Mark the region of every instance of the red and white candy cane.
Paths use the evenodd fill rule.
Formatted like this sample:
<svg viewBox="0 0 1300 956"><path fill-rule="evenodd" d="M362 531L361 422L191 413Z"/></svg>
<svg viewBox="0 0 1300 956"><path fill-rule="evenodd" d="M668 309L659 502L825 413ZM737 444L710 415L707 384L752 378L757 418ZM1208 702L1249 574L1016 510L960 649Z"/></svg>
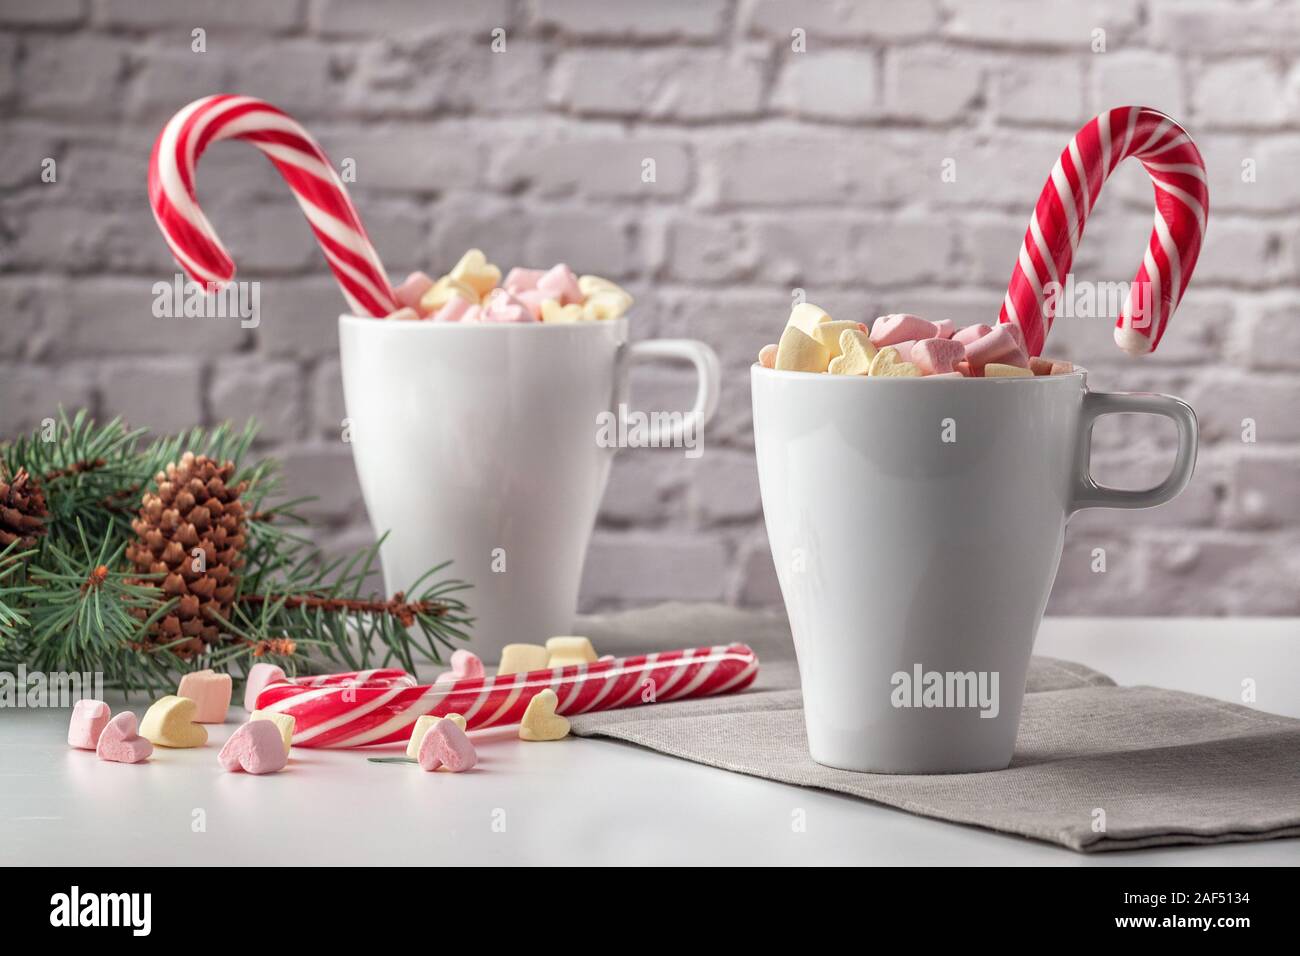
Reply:
<svg viewBox="0 0 1300 956"><path fill-rule="evenodd" d="M156 220L176 260L195 283L219 287L233 279L236 267L196 201L195 172L199 157L210 144L227 139L243 140L265 153L290 186L321 247L353 313L382 318L398 307L384 268L341 181L323 150L301 125L273 105L252 97L223 94L198 99L182 109L164 126L155 143L149 169L149 198Z"/></svg>
<svg viewBox="0 0 1300 956"><path fill-rule="evenodd" d="M1168 116L1146 107L1122 107L1099 114L1082 128L1059 157L1040 196L1020 250L1000 315L1000 322L1016 322L1022 327L1030 355L1039 355L1055 315L1056 297L1045 302L1044 287L1051 281L1063 288L1086 222L1106 179L1121 161L1131 156L1139 159L1153 182L1155 197L1154 229L1114 332L1116 343L1129 354L1142 355L1156 348L1189 282L1204 239L1208 214L1208 192L1204 161L1187 132Z"/></svg>
<svg viewBox="0 0 1300 956"><path fill-rule="evenodd" d="M460 713L471 730L519 723L531 698L548 687L558 696L557 713L569 715L734 692L749 686L757 676L758 658L748 646L737 644L673 651L495 677L475 678L421 686L401 670L375 670L287 680L267 685L257 697L257 709L289 714L295 718L294 747L348 748L406 740L419 716Z"/></svg>

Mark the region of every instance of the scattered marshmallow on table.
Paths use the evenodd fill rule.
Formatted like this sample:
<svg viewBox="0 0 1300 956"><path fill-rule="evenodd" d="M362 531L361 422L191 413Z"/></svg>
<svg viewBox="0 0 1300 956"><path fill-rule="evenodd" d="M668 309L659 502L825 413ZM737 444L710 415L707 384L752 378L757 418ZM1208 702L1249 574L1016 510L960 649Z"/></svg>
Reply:
<svg viewBox="0 0 1300 956"><path fill-rule="evenodd" d="M195 721L198 706L194 700L174 695L169 695L161 698L150 706L140 724L140 735L155 745L179 749L205 746L208 737L206 729Z"/></svg>
<svg viewBox="0 0 1300 956"><path fill-rule="evenodd" d="M423 770L431 772L443 767L454 774L472 769L477 763L476 749L462 728L450 720L441 720L431 726L420 742L416 759Z"/></svg>
<svg viewBox="0 0 1300 956"><path fill-rule="evenodd" d="M546 688L535 695L530 701L521 720L519 735L521 739L528 741L549 741L562 739L568 735L570 728L569 720L555 713L559 700L554 690Z"/></svg>
<svg viewBox="0 0 1300 956"><path fill-rule="evenodd" d="M257 697L267 685L286 679L286 674L282 668L273 664L261 662L253 664L249 669L245 681L244 708L251 712L257 709Z"/></svg>
<svg viewBox="0 0 1300 956"><path fill-rule="evenodd" d="M406 755L412 759L418 759L420 745L428 731L439 722L445 720L452 722L462 730L466 730L466 720L462 715L455 713L450 713L443 717L428 715L420 716L413 727L412 734L407 744Z"/></svg>
<svg viewBox="0 0 1300 956"><path fill-rule="evenodd" d="M93 699L82 699L75 703L71 716L67 739L69 745L78 749L95 750L101 733L111 720L111 711L105 702Z"/></svg>
<svg viewBox="0 0 1300 956"><path fill-rule="evenodd" d="M266 721L274 724L281 735L286 755L291 749L293 736L296 726L296 720L293 715L271 711L261 710L253 710L250 714L249 721Z"/></svg>
<svg viewBox="0 0 1300 956"><path fill-rule="evenodd" d="M183 674L176 696L192 699L196 703L195 722L218 724L225 721L232 694L232 677L228 674L220 674L208 669Z"/></svg>
<svg viewBox="0 0 1300 956"><path fill-rule="evenodd" d="M450 660L451 670L438 675L434 683L441 683L465 679L481 678L485 676L485 671L483 663L479 657L466 649L458 649L452 653Z"/></svg>
<svg viewBox="0 0 1300 956"><path fill-rule="evenodd" d="M101 759L112 762L137 763L148 759L153 753L153 745L149 740L139 734L136 715L130 711L125 711L110 720L99 734L96 749L97 756Z"/></svg>
<svg viewBox="0 0 1300 956"><path fill-rule="evenodd" d="M582 636L557 636L547 639L548 667L564 666L594 663L598 657L590 640Z"/></svg>
<svg viewBox="0 0 1300 956"><path fill-rule="evenodd" d="M227 771L242 771L256 775L278 772L287 765L288 751L284 748L280 729L273 722L266 720L254 720L240 726L225 743L218 754L219 764Z"/></svg>
<svg viewBox="0 0 1300 956"><path fill-rule="evenodd" d="M497 672L498 676L541 670L548 667L549 654L545 646L519 643L521 644L508 644L503 647Z"/></svg>

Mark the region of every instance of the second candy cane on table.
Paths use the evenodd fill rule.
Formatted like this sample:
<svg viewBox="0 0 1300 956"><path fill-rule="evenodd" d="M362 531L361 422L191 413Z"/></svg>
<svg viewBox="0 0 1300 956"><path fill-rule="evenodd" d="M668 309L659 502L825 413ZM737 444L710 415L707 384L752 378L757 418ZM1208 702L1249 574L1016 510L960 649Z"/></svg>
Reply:
<svg viewBox="0 0 1300 956"><path fill-rule="evenodd" d="M533 696L550 687L558 697L557 713L569 715L735 692L749 686L757 676L758 660L751 648L739 644L664 652L494 677L473 678L422 686L402 670L376 670L283 681L267 685L256 698L257 709L295 717L294 746L344 748L406 740L420 715L463 714L470 730L518 723Z"/></svg>

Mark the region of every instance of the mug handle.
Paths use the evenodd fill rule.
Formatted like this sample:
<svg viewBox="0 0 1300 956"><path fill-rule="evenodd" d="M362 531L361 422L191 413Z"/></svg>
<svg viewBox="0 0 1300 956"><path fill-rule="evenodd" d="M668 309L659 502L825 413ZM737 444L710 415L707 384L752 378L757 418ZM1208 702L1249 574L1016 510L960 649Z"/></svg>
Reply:
<svg viewBox="0 0 1300 956"><path fill-rule="evenodd" d="M1186 403L1171 396L1149 393L1098 393L1088 392L1084 395L1076 459L1076 477L1072 496L1071 513L1087 508L1137 509L1154 507L1172 499L1186 487L1193 473L1198 448L1198 424L1194 410ZM1178 449L1172 469L1162 482L1152 488L1132 490L1115 489L1097 484L1090 474L1090 461L1092 430L1096 419L1104 415L1118 413L1152 414L1168 418L1175 423L1178 433Z"/></svg>
<svg viewBox="0 0 1300 956"><path fill-rule="evenodd" d="M698 435L700 430L715 414L719 403L720 363L716 352L706 343L691 339L651 339L632 343L628 351L631 363L660 359L686 360L693 364L697 373L697 390L692 408L679 419L671 422L665 434L661 433L657 422L651 422L649 433L650 447L685 447L685 443L691 434Z"/></svg>

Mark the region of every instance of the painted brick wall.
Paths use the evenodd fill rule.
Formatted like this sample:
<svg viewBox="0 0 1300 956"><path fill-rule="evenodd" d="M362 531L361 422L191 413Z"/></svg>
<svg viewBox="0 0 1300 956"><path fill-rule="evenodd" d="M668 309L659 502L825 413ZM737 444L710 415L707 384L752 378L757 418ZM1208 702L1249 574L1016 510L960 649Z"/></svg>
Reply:
<svg viewBox="0 0 1300 956"><path fill-rule="evenodd" d="M268 450L283 457L294 492L316 494L315 531L330 547L369 537L340 422L343 417L333 320L341 302L296 208L270 166L249 148L222 146L204 158L199 195L247 278L262 280L262 326L247 331L230 321L152 318L150 285L174 272L144 200L147 151L160 124L188 99L225 89L263 96L294 113L316 132L335 161L356 160L355 198L391 272L445 269L470 244L504 265L564 261L623 282L638 296L635 335L702 337L722 354L727 378L721 411L698 461L669 450L625 451L616 464L583 588L588 609L683 597L765 605L780 601L761 520L745 368L781 327L795 287L842 318L905 310L966 323L995 317L1028 215L1052 161L1077 126L1101 108L1135 102L1167 110L1193 129L1209 163L1213 216L1197 277L1159 353L1144 362L1123 357L1102 320L1061 322L1048 351L1090 366L1095 387L1166 390L1191 400L1203 420L1202 456L1194 482L1178 502L1152 513L1087 513L1072 524L1052 609L1062 613L1300 614L1300 86L1300 5L1222 0L1013 0L789 3L764 0L567 0L443 2L328 0L1 0L0 38L0 432L30 427L62 402L162 429L256 414ZM1075 266L1080 279L1129 280L1150 228L1150 190L1140 169L1123 169L1105 190ZM1152 484L1170 458L1172 433L1147 420L1118 418L1099 426L1095 472L1110 483ZM682 407L691 376L670 367L637 375L636 399L646 407ZM40 181L43 159L55 159L57 182ZM191 51L193 29L206 30L206 53ZM496 27L507 31L504 53L489 48ZM644 159L655 159L656 182L641 181ZM1106 549L1106 573L1094 572L1094 548ZM956 182L940 181L944 161L955 163ZM1256 441L1241 440L1245 418L1255 421ZM793 30L806 35L806 53L792 50Z"/></svg>

